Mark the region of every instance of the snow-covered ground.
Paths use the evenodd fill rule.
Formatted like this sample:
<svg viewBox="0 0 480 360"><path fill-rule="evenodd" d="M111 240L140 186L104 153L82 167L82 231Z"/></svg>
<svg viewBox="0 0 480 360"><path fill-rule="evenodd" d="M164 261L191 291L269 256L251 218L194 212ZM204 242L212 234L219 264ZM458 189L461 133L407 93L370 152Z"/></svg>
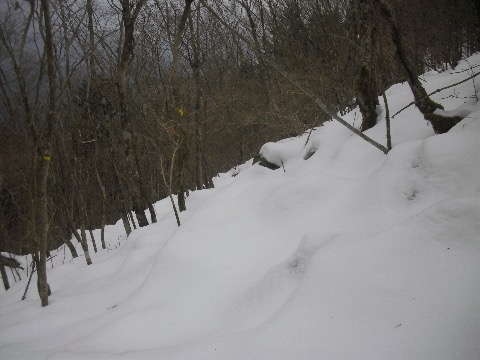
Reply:
<svg viewBox="0 0 480 360"><path fill-rule="evenodd" d="M265 145L260 152L271 161L284 164L274 171L247 162L232 172L217 176L215 189L193 192L188 199L187 211L181 214L182 225L178 229L168 199L156 204L159 223L137 230L125 241L121 223L106 229L110 249L93 255L94 265L87 266L83 258L72 259L61 247L49 266L48 278L53 292L48 308L41 307L33 280L26 300L20 301L26 284L25 278L0 295L0 359L263 359L480 359L480 111L474 91L480 84L478 78L451 88L433 96L449 110L470 114L447 134L436 136L415 107L411 106L392 120L393 149L387 156L334 121L313 131L306 145L308 135ZM480 65L479 54L461 62L457 68L441 74L429 73L422 77L428 92L469 77L472 66ZM387 91L391 115L413 100L407 84L397 84ZM382 105L378 125L365 133L385 145L385 112ZM359 112L355 110L344 117L350 124L360 125Z"/></svg>

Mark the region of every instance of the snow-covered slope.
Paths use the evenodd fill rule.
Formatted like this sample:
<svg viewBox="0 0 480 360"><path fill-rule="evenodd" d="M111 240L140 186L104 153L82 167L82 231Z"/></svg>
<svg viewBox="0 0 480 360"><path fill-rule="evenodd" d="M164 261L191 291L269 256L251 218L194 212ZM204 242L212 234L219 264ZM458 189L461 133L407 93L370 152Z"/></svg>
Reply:
<svg viewBox="0 0 480 360"><path fill-rule="evenodd" d="M0 359L10 359L324 359L478 359L480 350L480 113L473 80L436 94L434 99L442 103L448 111L459 110L470 114L447 134L435 135L413 105L392 119L393 149L387 156L333 121L303 136L265 145L260 152L270 161L284 164L274 172L249 162L216 179L216 189L193 192L188 199L188 211L181 214L182 226L177 228L168 200L157 203L159 223L135 231L115 249L121 224L109 228L111 250L97 253L92 266L85 266L83 259L63 260L63 248L48 275L53 292L49 306L42 309L33 285L25 301L20 301L26 281L18 282L0 297ZM470 65L480 65L478 54L447 73L423 75L428 92L470 76ZM397 84L387 91L391 115L413 100L407 85ZM380 142L386 144L384 111L382 107L378 125L365 133ZM344 118L359 127L359 111L353 111Z"/></svg>

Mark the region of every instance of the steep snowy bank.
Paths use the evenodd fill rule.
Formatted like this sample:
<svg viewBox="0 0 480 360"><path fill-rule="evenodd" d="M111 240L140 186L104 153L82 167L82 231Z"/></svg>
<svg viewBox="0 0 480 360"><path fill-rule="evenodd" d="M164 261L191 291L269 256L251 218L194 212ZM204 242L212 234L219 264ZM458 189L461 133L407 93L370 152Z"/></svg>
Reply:
<svg viewBox="0 0 480 360"><path fill-rule="evenodd" d="M0 357L7 359L110 359L376 359L477 359L480 352L480 143L480 113L475 106L474 87L470 81L435 95L448 112L468 105L469 116L448 133L436 136L413 106L392 119L393 149L387 156L333 121L315 130L306 145L307 135L263 146L262 154L274 163L281 160L282 168L273 171L246 162L235 177L223 173L216 181L216 189L194 192L188 199L188 211L182 214L182 226L177 229L168 199L157 204L160 223L135 231L120 247L96 255L92 266L87 267L80 258L49 270L49 281L53 290L49 307L41 308L33 285L26 301L20 301L26 282L19 282L0 297ZM424 75L428 91L468 78L468 64L462 62L456 71ZM392 114L413 100L406 84L397 84L386 92ZM385 121L381 118L377 126L366 134L385 144ZM353 111L344 118L357 127L360 123L358 111ZM111 229L111 242L117 242L120 224ZM480 56L473 56L469 64L480 64Z"/></svg>

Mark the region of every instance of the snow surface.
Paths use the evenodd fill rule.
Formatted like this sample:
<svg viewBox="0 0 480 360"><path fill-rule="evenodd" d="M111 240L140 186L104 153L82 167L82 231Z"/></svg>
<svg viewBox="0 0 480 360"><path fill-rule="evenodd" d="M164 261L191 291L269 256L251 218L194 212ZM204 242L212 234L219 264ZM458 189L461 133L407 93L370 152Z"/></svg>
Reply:
<svg viewBox="0 0 480 360"><path fill-rule="evenodd" d="M0 295L0 359L289 359L480 359L480 114L475 92L480 80L476 79L435 94L434 99L445 105L445 111L457 111L468 116L447 134L436 135L413 105L392 119L393 149L387 156L333 121L304 136L264 145L261 152L270 161L284 163L280 169L272 171L250 161L215 179L216 188L193 192L187 200L187 211L181 214L182 225L178 229L168 199L156 204L159 223L135 231L126 240L120 222L107 228L109 249L93 254L93 265L87 266L83 258L71 259L68 249L59 248L49 267L48 277L52 290L49 307L41 308L33 279L26 301L20 301L26 284L25 278ZM479 54L461 62L457 68L441 74L429 73L422 76L428 92L469 77L471 66L480 64ZM387 92L391 115L413 100L407 84L395 84ZM381 105L378 125L365 133L385 145L385 110ZM361 119L356 109L343 118L358 127Z"/></svg>

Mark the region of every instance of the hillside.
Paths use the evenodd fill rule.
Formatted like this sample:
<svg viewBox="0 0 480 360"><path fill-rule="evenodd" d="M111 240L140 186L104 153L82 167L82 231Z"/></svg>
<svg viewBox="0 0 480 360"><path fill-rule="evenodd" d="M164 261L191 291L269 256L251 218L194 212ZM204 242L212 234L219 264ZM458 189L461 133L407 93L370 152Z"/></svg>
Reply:
<svg viewBox="0 0 480 360"><path fill-rule="evenodd" d="M477 78L433 95L447 110L470 114L446 134L436 135L413 105L392 118L393 149L387 156L334 121L330 122L302 136L264 145L260 152L265 158L282 166L274 171L249 162L215 178L215 189L191 192L178 229L168 198L156 204L159 221L124 238L121 223L108 227L109 251L101 251L93 256L93 265L87 266L82 258L71 260L61 247L49 265L48 279L53 292L48 307L41 308L33 279L26 300L20 301L27 281L22 280L0 295L0 358L5 359L286 359L478 359L480 348L480 111L476 92L480 82ZM466 78L480 65L478 54L445 73L427 73L421 77L428 93ZM386 91L391 115L413 100L407 84L396 84ZM382 98L378 125L365 133L385 145L385 112ZM360 126L359 111L355 110L343 117L352 125Z"/></svg>

